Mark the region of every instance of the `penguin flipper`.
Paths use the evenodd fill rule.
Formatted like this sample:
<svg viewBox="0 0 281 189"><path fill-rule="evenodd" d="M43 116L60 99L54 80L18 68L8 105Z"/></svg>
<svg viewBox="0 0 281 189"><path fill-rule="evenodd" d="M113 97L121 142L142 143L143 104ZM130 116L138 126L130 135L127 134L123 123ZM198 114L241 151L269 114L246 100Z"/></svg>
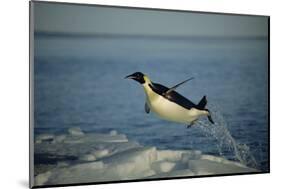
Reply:
<svg viewBox="0 0 281 189"><path fill-rule="evenodd" d="M145 112L148 114L150 111L150 109L147 103L145 103Z"/></svg>
<svg viewBox="0 0 281 189"><path fill-rule="evenodd" d="M195 78L193 77L192 77L188 79L183 81L183 82L180 83L172 87L167 91L166 90L165 94L168 94L173 91L178 87L183 84L186 83L186 82L191 80Z"/></svg>

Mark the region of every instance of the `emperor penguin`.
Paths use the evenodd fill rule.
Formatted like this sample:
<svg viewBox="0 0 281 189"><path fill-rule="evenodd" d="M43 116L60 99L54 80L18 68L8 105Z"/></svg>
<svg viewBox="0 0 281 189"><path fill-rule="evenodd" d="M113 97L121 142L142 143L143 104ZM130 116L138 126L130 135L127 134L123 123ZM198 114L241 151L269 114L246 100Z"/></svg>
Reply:
<svg viewBox="0 0 281 189"><path fill-rule="evenodd" d="M145 108L145 112L149 114L150 110L163 119L170 121L184 124L188 127L191 127L198 120L200 116L207 116L209 121L213 124L215 123L212 118L209 110L205 108L207 101L206 96L203 97L198 104L192 102L180 94L175 91L176 88L185 83L193 79L194 78L190 78L170 88L157 83L153 83L148 76L140 72L136 72L132 74L125 77L125 78L134 80L138 82L142 85L145 92L146 97Z"/></svg>

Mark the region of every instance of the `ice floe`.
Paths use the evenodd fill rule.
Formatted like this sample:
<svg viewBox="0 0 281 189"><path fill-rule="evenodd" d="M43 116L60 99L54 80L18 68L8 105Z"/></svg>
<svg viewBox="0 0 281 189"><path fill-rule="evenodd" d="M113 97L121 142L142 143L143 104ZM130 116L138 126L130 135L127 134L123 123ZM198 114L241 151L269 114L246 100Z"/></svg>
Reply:
<svg viewBox="0 0 281 189"><path fill-rule="evenodd" d="M115 130L111 131L107 134L93 133L84 133L81 129L77 128L70 128L66 134L55 135L46 133L36 136L35 141L35 186L46 185L96 182L121 180L159 178L193 176L252 172L260 172L258 170L248 167L238 162L231 161L224 158L211 155L203 154L198 150L159 150L155 147L142 146L137 142L129 140L126 135L120 134Z"/></svg>

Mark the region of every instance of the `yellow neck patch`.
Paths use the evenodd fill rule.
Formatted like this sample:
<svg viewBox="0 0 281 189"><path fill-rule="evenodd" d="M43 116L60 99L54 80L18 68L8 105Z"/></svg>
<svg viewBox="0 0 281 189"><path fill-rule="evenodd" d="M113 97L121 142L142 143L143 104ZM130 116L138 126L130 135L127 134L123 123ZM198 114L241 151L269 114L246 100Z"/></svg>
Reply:
<svg viewBox="0 0 281 189"><path fill-rule="evenodd" d="M151 80L147 77L149 76L144 75L143 77L145 81L145 83L150 84L151 84Z"/></svg>

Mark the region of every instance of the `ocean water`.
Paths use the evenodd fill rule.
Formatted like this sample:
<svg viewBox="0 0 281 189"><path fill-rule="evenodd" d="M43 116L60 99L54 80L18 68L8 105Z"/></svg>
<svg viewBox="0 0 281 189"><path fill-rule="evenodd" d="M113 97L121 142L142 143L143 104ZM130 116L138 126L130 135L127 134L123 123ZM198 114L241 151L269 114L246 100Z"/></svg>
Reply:
<svg viewBox="0 0 281 189"><path fill-rule="evenodd" d="M215 112L224 121L224 125L236 143L247 146L257 163L257 168L265 171L268 170L268 55L268 46L267 39L259 38L185 38L121 37L110 37L110 38L90 36L35 35L34 84L35 118L35 135L47 132L61 132L71 127L78 127L87 132L107 132L111 130L116 130L127 135L129 139L135 140L144 145L155 146L159 149L196 149L209 154L224 156L229 159L236 159L226 148L221 148L218 138L207 136L198 125L188 129L183 125L162 120L152 114L146 114L144 110L145 96L141 85L131 80L123 79L126 75L139 71L148 75L153 82L160 83L169 87L174 85L190 77L196 78L177 89L179 93L198 104L203 95L207 96L209 110Z"/></svg>

